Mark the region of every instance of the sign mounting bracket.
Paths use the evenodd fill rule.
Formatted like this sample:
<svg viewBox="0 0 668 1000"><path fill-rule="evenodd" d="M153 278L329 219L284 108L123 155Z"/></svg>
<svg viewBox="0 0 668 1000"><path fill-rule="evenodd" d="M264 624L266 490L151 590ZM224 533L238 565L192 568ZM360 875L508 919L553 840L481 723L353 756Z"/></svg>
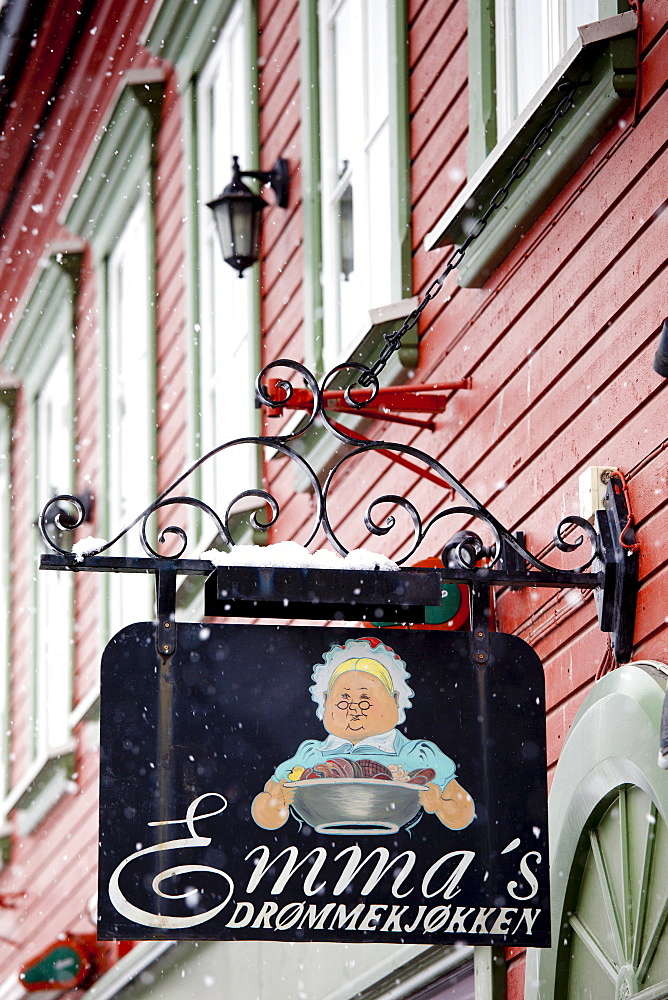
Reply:
<svg viewBox="0 0 668 1000"><path fill-rule="evenodd" d="M156 573L156 603L157 607L156 644L158 653L163 657L172 656L176 650L177 630L175 626L176 610L176 591L177 571L172 568L159 568Z"/></svg>

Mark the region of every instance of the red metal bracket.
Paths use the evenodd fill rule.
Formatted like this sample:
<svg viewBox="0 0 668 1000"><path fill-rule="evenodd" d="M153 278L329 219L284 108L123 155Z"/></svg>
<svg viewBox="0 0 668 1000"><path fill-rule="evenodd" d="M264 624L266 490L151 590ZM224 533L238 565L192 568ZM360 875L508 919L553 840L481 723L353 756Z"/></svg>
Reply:
<svg viewBox="0 0 668 1000"><path fill-rule="evenodd" d="M433 420L427 421L404 415L408 413L424 413L432 415L446 411L447 391L472 388L472 378L468 377L457 381L384 387L379 388L369 405L358 408L347 401L345 389L330 389L323 392L324 409L335 412L362 415L369 418L410 425L432 430L435 426ZM293 388L289 399L279 379L268 379L267 390L272 399L281 401L281 393L285 394L285 402L269 408L269 417L280 417L285 409L310 411L313 406L313 396L309 389ZM348 392L349 398L355 403L363 403L372 396L371 390L356 388Z"/></svg>

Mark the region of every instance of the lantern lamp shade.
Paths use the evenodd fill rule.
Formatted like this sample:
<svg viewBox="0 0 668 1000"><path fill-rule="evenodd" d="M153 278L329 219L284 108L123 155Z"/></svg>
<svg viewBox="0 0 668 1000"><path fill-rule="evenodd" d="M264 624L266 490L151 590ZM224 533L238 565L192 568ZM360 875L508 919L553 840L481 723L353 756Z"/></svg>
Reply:
<svg viewBox="0 0 668 1000"><path fill-rule="evenodd" d="M235 172L231 183L227 185L219 197L208 203L213 213L224 259L227 263L238 271L240 278L244 270L258 260L262 210L268 205L264 200L249 189Z"/></svg>

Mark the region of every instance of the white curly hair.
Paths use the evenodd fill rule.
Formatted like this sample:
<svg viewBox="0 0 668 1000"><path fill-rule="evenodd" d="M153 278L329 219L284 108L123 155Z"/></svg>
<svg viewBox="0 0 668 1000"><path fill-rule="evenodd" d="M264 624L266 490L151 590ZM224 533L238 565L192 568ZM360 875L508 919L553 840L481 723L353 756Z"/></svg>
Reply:
<svg viewBox="0 0 668 1000"><path fill-rule="evenodd" d="M312 676L314 683L309 689L313 700L317 705L316 714L321 721L324 717L325 704L331 678L336 668L351 658L368 658L376 661L387 670L393 683L399 711L398 723L405 721L405 710L411 707L411 699L415 694L406 681L410 677L405 663L395 651L375 637L366 637L362 639L351 638L343 645L333 645L323 658L323 662L314 665Z"/></svg>

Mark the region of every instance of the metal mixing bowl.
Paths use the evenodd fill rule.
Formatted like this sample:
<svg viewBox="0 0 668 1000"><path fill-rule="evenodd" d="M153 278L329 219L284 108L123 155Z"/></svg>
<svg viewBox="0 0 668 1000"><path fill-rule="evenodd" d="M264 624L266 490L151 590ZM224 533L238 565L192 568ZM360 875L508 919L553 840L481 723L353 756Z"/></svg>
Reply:
<svg viewBox="0 0 668 1000"><path fill-rule="evenodd" d="M291 783L296 790L292 805L295 811L318 833L342 835L372 835L395 833L415 816L420 809L419 792L423 786L400 782L369 779L340 778L336 779L314 779Z"/></svg>

